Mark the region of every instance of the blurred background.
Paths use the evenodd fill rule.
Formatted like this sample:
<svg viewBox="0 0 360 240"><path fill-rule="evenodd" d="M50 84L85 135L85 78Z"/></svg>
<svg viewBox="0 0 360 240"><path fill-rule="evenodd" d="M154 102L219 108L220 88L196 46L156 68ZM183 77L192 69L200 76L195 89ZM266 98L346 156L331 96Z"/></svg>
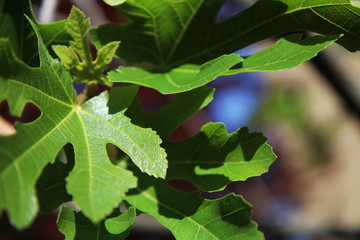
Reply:
<svg viewBox="0 0 360 240"><path fill-rule="evenodd" d="M295 68L278 72L260 73L245 73L233 76L220 77L209 85L216 88L214 100L207 108L201 111L176 130L170 138L174 140L181 140L196 134L204 123L210 122L223 122L230 133L243 126L248 126L251 131L260 131L264 133L278 158L267 173L259 177L251 178L244 182L232 182L224 191L201 195L210 199L217 198L231 192L243 195L253 206L253 217L268 240L323 240L360 239L360 82L358 78L360 74L360 54L348 52L339 45L333 44L315 58ZM91 16L91 25L124 21L123 17L100 0L32 0L33 8L39 22L46 23L66 18L73 4L83 10L87 16ZM31 227L23 232L18 232L10 226L5 214L0 221L0 240L65 239L56 229L56 213L48 216L40 214ZM129 239L149 240L154 239L173 239L170 233L165 229L151 216L141 215L135 222ZM38 109L28 104L22 118L17 119L9 115L6 101L0 103L0 134L6 135L14 132L13 121L30 122L39 115ZM164 96L151 89L141 88L138 94L146 111L152 111L171 101L172 96ZM254 0L228 0L219 14L218 21L222 21L254 3ZM270 39L237 51L242 56L246 56L265 48L274 43L277 39ZM183 185L182 190L191 190L191 186Z"/></svg>

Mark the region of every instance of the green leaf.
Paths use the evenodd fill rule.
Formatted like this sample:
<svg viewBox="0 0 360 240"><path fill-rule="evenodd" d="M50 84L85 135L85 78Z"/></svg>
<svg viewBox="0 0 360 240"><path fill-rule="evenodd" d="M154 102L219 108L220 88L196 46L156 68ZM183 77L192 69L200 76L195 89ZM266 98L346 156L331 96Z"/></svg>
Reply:
<svg viewBox="0 0 360 240"><path fill-rule="evenodd" d="M77 8L76 7L72 7L71 11L68 18L68 21L65 26L66 31L70 34L74 41L70 41L70 45L79 55L82 60L91 62L90 50L89 47L86 36L90 28L90 23L89 19L85 17L84 13Z"/></svg>
<svg viewBox="0 0 360 240"><path fill-rule="evenodd" d="M106 68L106 65L110 63L115 55L117 49L120 43L119 41L115 41L115 42L108 43L98 50L97 55L97 57L94 62L95 65L100 68L101 68L103 72Z"/></svg>
<svg viewBox="0 0 360 240"><path fill-rule="evenodd" d="M225 55L204 64L199 68L197 65L184 65L174 69L167 73L152 73L140 68L132 67L120 67L116 70L109 73L108 78L110 82L123 82L132 83L153 88L164 94L169 94L187 91L205 84L213 80L220 75L231 75L246 72L251 72L274 71L292 68L299 65L303 62L312 58L319 52L338 39L340 35L320 36L315 36L301 40L301 34L294 34L286 37L280 40L269 48L244 59L235 54Z"/></svg>
<svg viewBox="0 0 360 240"><path fill-rule="evenodd" d="M109 218L105 220L105 225L108 232L112 234L120 234L124 232L130 228L134 221L136 216L136 210L134 207L130 207L129 209L118 216L117 217Z"/></svg>
<svg viewBox="0 0 360 240"><path fill-rule="evenodd" d="M150 127L158 132L158 133L164 141L163 145L168 155L169 166L168 168L167 179L184 179L191 182L203 191L215 191L223 189L227 184L233 181L243 181L250 177L259 176L267 171L276 158L270 146L266 143L268 139L260 133L249 133L248 128L242 128L233 133L228 134L224 125L220 123L212 123L206 124L198 134L190 138L180 142L171 142L166 140L173 130L184 122L195 113L208 104L212 99L212 93L211 88L202 87L179 95L173 101L156 112L149 115L144 113L136 100L126 113L129 117L138 119L136 123L144 127Z"/></svg>
<svg viewBox="0 0 360 240"><path fill-rule="evenodd" d="M54 45L53 48L54 51L60 59L63 65L69 70L70 70L76 74L76 81L78 82L95 80L107 84L107 81L102 74L106 69L108 64L111 62L120 43L118 40L107 44L97 51L97 57L93 62L89 44L87 39L87 35L90 27L90 23L89 19L85 19L85 14L76 7L72 7L68 20L65 27L66 30L74 40L70 42L70 47L59 45ZM76 54L78 54L81 60L80 60Z"/></svg>
<svg viewBox="0 0 360 240"><path fill-rule="evenodd" d="M64 234L66 240L120 240L125 239L128 234L129 234L130 228L135 217L135 209L131 208L125 212L116 217L110 218L103 221L97 224L94 224L90 221L81 213L75 213L70 207L63 206L60 211L57 222L59 231ZM115 213L111 214L115 216ZM108 226L110 222L110 227Z"/></svg>
<svg viewBox="0 0 360 240"><path fill-rule="evenodd" d="M127 1L125 0L103 0L104 2L111 6L114 6L122 4Z"/></svg>
<svg viewBox="0 0 360 240"><path fill-rule="evenodd" d="M348 0L281 0L271 1L259 0L253 6L222 22L216 23L216 17L225 0L186 0L182 1L168 0L129 0L117 8L132 21L125 26L111 25L105 25L91 29L91 34L96 45L100 46L115 40L123 41L117 53L130 64L140 64L156 71L166 72L173 68L187 63L202 64L224 54L228 54L264 39L281 34L302 30L308 30L325 35L344 34L337 42L352 52L360 49L360 29L358 25L360 13L360 9Z"/></svg>
<svg viewBox="0 0 360 240"><path fill-rule="evenodd" d="M110 97L107 105L109 108L109 113L112 114L125 110L130 106L135 99L137 95L138 90L138 86L132 85L128 85L120 87L112 88Z"/></svg>
<svg viewBox="0 0 360 240"><path fill-rule="evenodd" d="M15 0L11 1L0 1L0 38L8 38L16 56L27 64L34 67L39 65L38 57L37 39L29 22L26 18L25 15L29 17L38 27L44 43L48 48L51 44L58 43L68 43L70 37L64 29L66 21L61 21L49 24L38 24L35 19L31 11L30 2L29 0Z"/></svg>
<svg viewBox="0 0 360 240"><path fill-rule="evenodd" d="M242 128L231 134L228 134L225 127L222 123L210 123L205 125L197 135L181 142L165 144L166 150L167 148L169 165L167 178L184 179L190 181L197 187L203 191L215 191L223 189L229 183L233 181L243 181L250 177L259 176L267 171L271 164L275 161L276 157L273 153L271 148L267 143L267 138L260 133L249 133L249 128Z"/></svg>
<svg viewBox="0 0 360 240"><path fill-rule="evenodd" d="M0 1L0 39L5 37L10 39L10 43L13 49L15 54L26 63L32 66L38 66L39 62L37 58L36 59L38 50L37 51L36 37L33 33L31 25L24 15L26 15L32 19L34 18L30 9L29 5L29 1L14 0L16 1Z"/></svg>
<svg viewBox="0 0 360 240"><path fill-rule="evenodd" d="M167 73L152 73L140 68L132 67L120 67L116 70L112 71L108 74L108 80L111 82L123 82L132 83L148 87L153 88L164 94L169 94L183 92L202 86L223 74L230 68L243 60L239 55L233 54L228 55L224 55L200 66L188 64L174 69Z"/></svg>
<svg viewBox="0 0 360 240"><path fill-rule="evenodd" d="M134 101L132 105L128 109L125 114L133 120L135 124L145 127L149 127L149 126L157 132L163 140L166 140L169 135L179 126L188 119L200 110L209 104L212 100L215 89L207 87L199 87L201 88L194 89L190 91L179 94L177 96L172 102L155 112L151 114L146 114L142 109L140 104L138 100Z"/></svg>
<svg viewBox="0 0 360 240"><path fill-rule="evenodd" d="M155 217L158 221L172 232L176 239L188 240L205 239L220 239L255 240L264 239L262 233L257 230L257 224L250 220L251 207L242 197L231 194L223 198L215 200L209 200L201 199L198 192L186 193L181 192L173 188L164 181L160 179L156 179L148 177L144 174L138 173L139 185L137 188L130 191L126 198L127 202L138 209Z"/></svg>
<svg viewBox="0 0 360 240"><path fill-rule="evenodd" d="M47 165L43 171L36 184L36 190L39 203L41 213L49 214L57 208L63 203L72 200L72 197L67 193L66 188L66 178L72 169L74 165L75 158L73 148L71 145L66 145L56 158L55 163Z"/></svg>
<svg viewBox="0 0 360 240"><path fill-rule="evenodd" d="M61 62L66 69L70 70L80 64L80 62L76 54L71 47L69 47L61 45L53 45L52 47L57 56L61 59Z"/></svg>
<svg viewBox="0 0 360 240"><path fill-rule="evenodd" d="M37 24L41 36L45 45L48 49L49 51L51 50L50 46L54 44L63 44L68 45L70 40L71 40L71 36L66 32L65 28L67 21L68 20L63 20L59 21L47 24Z"/></svg>
<svg viewBox="0 0 360 240"><path fill-rule="evenodd" d="M236 66L223 75L231 75L246 72L256 72L275 71L293 68L310 59L316 56L318 52L324 49L339 38L339 35L319 36L310 37L302 40L302 34L293 34L279 40L269 48L252 55L247 58L237 66Z"/></svg>
<svg viewBox="0 0 360 240"><path fill-rule="evenodd" d="M7 210L11 222L18 228L23 228L29 225L36 214L38 207L35 190L35 184L43 169L48 163L53 162L57 154L63 146L70 142L74 146L75 156L75 165L67 179L67 191L72 195L75 202L93 222L97 222L111 212L114 207L118 206L128 189L136 186L136 179L130 172L125 169L112 165L106 153L106 144L111 143L115 145L128 155L141 170L151 175L164 178L166 173L167 164L165 151L160 147L161 139L150 129L143 129L130 123L130 119L123 115L126 109L109 114L109 95L106 91L99 96L88 101L82 106L76 105L76 93L72 87L70 74L61 67L59 63L50 57L37 31L36 33L39 38L39 54L41 64L39 68L31 68L18 59L12 51L9 40L0 39L0 101L4 99L8 101L11 113L19 116L27 102L32 102L41 110L42 114L37 120L31 123L16 125L17 133L11 136L0 138L0 210ZM121 104L121 108L127 107Z"/></svg>
<svg viewBox="0 0 360 240"><path fill-rule="evenodd" d="M100 96L88 100L82 107L82 116L84 121L87 120L91 122L92 127L91 132L88 132L88 137L101 138L108 138L108 141L116 145L128 155L129 155L132 160L142 171L154 176L157 177L165 178L167 166L166 155L164 149L160 148L161 140L152 129L143 129L130 123L130 119L124 115L125 109L115 114L107 115L109 108L106 104L108 103L109 95L107 92L103 92Z"/></svg>

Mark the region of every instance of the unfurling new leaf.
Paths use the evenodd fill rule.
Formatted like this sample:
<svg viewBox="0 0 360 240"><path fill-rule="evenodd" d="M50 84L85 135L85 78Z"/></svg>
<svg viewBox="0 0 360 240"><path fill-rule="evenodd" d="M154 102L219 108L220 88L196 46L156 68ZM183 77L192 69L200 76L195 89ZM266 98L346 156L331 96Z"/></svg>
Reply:
<svg viewBox="0 0 360 240"><path fill-rule="evenodd" d="M120 42L118 41L111 42L101 47L97 53L97 58L93 61L87 37L89 31L90 25L89 19L85 19L85 14L75 7L73 7L68 18L65 28L68 33L73 39L70 43L69 47L61 45L56 45L52 46L54 51L60 59L63 65L69 70L76 74L76 82L91 81L97 81L105 84L109 84L103 74L107 67L107 66L111 61L115 54Z"/></svg>

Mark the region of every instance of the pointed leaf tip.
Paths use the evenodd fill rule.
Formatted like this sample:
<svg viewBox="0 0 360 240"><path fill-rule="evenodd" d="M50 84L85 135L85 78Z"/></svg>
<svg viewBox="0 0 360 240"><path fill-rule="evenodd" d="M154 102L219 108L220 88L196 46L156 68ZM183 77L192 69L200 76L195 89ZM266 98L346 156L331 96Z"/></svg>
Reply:
<svg viewBox="0 0 360 240"><path fill-rule="evenodd" d="M154 73L135 67L120 67L116 70L109 72L108 76L109 82L123 82L136 84L152 88L157 90L163 94L171 94L185 92L202 86L212 81L226 72L235 65L243 61L243 58L236 54L231 54L227 55L224 55L203 64L201 66L192 64L185 64L166 73Z"/></svg>

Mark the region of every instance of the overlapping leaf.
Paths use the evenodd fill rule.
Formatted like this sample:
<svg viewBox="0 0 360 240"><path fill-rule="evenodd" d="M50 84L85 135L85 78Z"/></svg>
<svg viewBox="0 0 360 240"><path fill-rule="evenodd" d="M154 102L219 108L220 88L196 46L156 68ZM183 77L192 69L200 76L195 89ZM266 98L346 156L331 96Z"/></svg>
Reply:
<svg viewBox="0 0 360 240"><path fill-rule="evenodd" d="M319 36L315 36L301 40L301 34L294 34L281 39L272 46L249 57L244 60L236 54L224 55L218 58L203 64L200 68L196 65L184 65L174 69L167 73L152 73L137 67L120 67L116 70L112 71L107 75L110 82L128 82L153 88L164 94L169 94L187 91L206 84L221 75L231 75L246 72L254 72L275 71L287 69L298 66L303 62L312 58L319 52L338 39L339 35Z"/></svg>
<svg viewBox="0 0 360 240"><path fill-rule="evenodd" d="M188 119L200 110L208 105L212 100L215 89L207 87L201 87L178 95L171 103L163 107L157 111L151 114L146 114L142 109L140 104L137 98L128 109L125 114L133 120L135 124L146 127L152 126L151 128L155 130L160 135L163 140L166 140L169 135L179 126Z"/></svg>
<svg viewBox="0 0 360 240"><path fill-rule="evenodd" d="M238 55L232 54L230 55L224 55L200 66L191 64L183 65L174 69L167 73L152 73L140 68L132 67L120 67L116 70L112 71L107 75L110 82L126 82L153 88L164 94L168 94L184 92L204 85L227 72L230 68L244 60Z"/></svg>
<svg viewBox="0 0 360 240"><path fill-rule="evenodd" d="M0 1L0 38L8 38L16 56L30 66L39 66L39 60L36 35L35 35L31 25L24 15L28 16L38 27L45 46L50 48L50 45L55 43L68 44L68 42L71 38L66 32L64 27L65 27L66 20L56 22L49 24L37 24L31 10L29 0L14 0L12 1Z"/></svg>
<svg viewBox="0 0 360 240"><path fill-rule="evenodd" d="M136 216L136 210L134 207L130 207L128 210L115 217L109 218L105 220L105 225L107 229L108 232L112 234L120 234L127 231L130 228L134 221Z"/></svg>
<svg viewBox="0 0 360 240"><path fill-rule="evenodd" d="M212 60L204 57L204 61L208 61L200 66L192 64L185 64L175 68L166 73L154 73L135 67L122 67L109 73L108 77L111 82L128 82L153 88L164 94L176 93L190 90L197 87L204 85L221 75L228 75L243 72L266 71L272 71L285 69L294 67L311 58L317 55L317 53L338 39L340 35L318 36L302 40L299 34L298 37L292 36L282 39L268 49L249 57L243 62L242 58L233 54L231 55L223 55ZM180 4L170 1L165 1L174 7ZM192 31L190 23L189 28L182 31ZM180 53L186 52L187 45ZM226 70L235 65L234 69ZM193 61L184 57L186 61ZM129 24L129 28L134 25ZM198 49L192 49L196 52ZM237 42L231 45L237 44Z"/></svg>
<svg viewBox="0 0 360 240"><path fill-rule="evenodd" d="M124 116L124 105L110 107L119 111L109 114L109 94L105 92L99 96L88 101L81 107L76 104L76 94L71 84L70 74L61 67L59 63L50 57L40 38L38 46L41 64L39 68L31 68L18 59L11 49L11 45L7 39L0 39L0 100L6 99L13 114L19 116L27 102L32 102L41 110L42 114L37 120L30 124L17 124L17 133L11 136L0 138L0 210L6 209L11 221L16 227L21 228L28 226L38 210L38 204L35 191L35 184L43 169L48 163L53 162L57 154L63 146L69 142L74 146L75 158L75 164L73 170L67 178L67 190L85 215L95 222L100 220L112 211L113 207L118 206L128 189L136 186L136 179L131 172L111 164L106 152L106 143L113 143L126 153L142 171L154 176L164 178L167 166L166 155L163 149L159 146L161 139L150 129L143 129L130 123L130 119ZM115 104L111 99L116 98L117 91L123 91L116 88L110 96L110 103ZM125 90L136 94L136 88L131 87Z"/></svg>
<svg viewBox="0 0 360 240"><path fill-rule="evenodd" d="M215 22L217 15L225 0L186 0L182 1L168 0L130 0L117 8L131 19L131 23L125 26L111 25L105 25L93 29L91 33L97 45L102 45L115 40L123 41L117 54L131 64L140 64L156 71L166 72L173 68L187 63L202 64L225 54L231 53L239 49L269 37L297 30L307 30L317 32L324 35L345 34L337 42L352 51L360 50L360 30L358 26L360 19L360 8L351 4L350 0L323 0L319 1L307 0L281 0L271 1L259 0L256 4L233 17L219 23Z"/></svg>
<svg viewBox="0 0 360 240"><path fill-rule="evenodd" d="M263 239L262 233L257 230L257 224L250 220L251 207L242 197L231 194L220 199L214 200L209 200L201 199L198 192L186 193L181 192L173 188L165 182L161 180L150 178L138 171L136 174L139 180L139 187L130 191L126 198L127 202L138 209L155 217L158 221L172 232L176 239L187 240L200 240L204 239L211 240L221 239L222 240L230 239L245 240L256 240Z"/></svg>
<svg viewBox="0 0 360 240"><path fill-rule="evenodd" d="M186 140L179 142L164 141L163 145L167 151L169 164L167 179L184 179L194 183L197 187L203 191L214 191L222 189L229 183L233 181L245 180L250 177L259 176L267 171L271 164L275 161L276 157L267 143L267 138L260 133L249 133L249 129L242 128L233 133L228 134L225 127L222 123L209 123L203 127L201 131L196 135ZM136 118L139 124L146 127L150 127L158 132L165 141L171 132L199 110L207 105L212 99L212 93L209 88L202 87L180 95L171 103L153 114L149 115L142 112L139 105L134 102L127 113L131 117Z"/></svg>
<svg viewBox="0 0 360 240"><path fill-rule="evenodd" d="M36 191L39 202L40 211L45 214L49 214L57 208L63 203L72 200L71 196L67 193L66 188L66 178L72 169L74 165L75 158L73 148L70 144L67 144L59 154L53 164L48 164L44 169L41 175L36 183Z"/></svg>
<svg viewBox="0 0 360 240"><path fill-rule="evenodd" d="M275 161L276 157L273 153L271 147L267 144L267 138L260 133L249 133L249 128L242 128L231 134L228 134L223 124L219 123L215 124L211 123L204 126L199 134L189 139L178 143L169 143L166 147L169 154L168 158L169 160L168 178L184 179L194 183L197 187L203 191L213 191L220 190L233 181L243 181L250 177L259 176L267 171L271 164Z"/></svg>
<svg viewBox="0 0 360 240"><path fill-rule="evenodd" d="M63 206L60 211L57 222L58 226L60 232L64 234L66 240L120 240L124 239L129 234L130 228L135 218L135 208L131 207L125 212L117 216L114 212L112 216L100 222L101 223L94 224L90 221L81 213L76 213L71 209L65 206Z"/></svg>

